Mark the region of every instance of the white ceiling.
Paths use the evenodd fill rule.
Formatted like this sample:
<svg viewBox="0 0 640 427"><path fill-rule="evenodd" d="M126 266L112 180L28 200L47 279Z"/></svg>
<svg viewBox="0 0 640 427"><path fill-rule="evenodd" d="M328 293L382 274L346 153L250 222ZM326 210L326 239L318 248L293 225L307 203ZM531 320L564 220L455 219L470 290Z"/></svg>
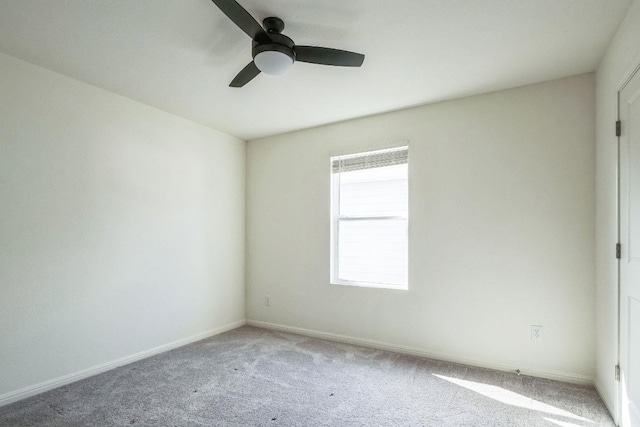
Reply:
<svg viewBox="0 0 640 427"><path fill-rule="evenodd" d="M393 1L345 0L238 0L260 22L269 15L284 19L286 27L283 33L302 45L317 45L365 53L366 58L362 68L347 68L298 63L284 76L273 77L262 74L241 89L227 87L230 81L251 59L250 38L235 26L210 0L1 0L0 5L0 51L13 56L209 126L246 140L441 100L465 96L594 71L632 0L397 0Z"/></svg>

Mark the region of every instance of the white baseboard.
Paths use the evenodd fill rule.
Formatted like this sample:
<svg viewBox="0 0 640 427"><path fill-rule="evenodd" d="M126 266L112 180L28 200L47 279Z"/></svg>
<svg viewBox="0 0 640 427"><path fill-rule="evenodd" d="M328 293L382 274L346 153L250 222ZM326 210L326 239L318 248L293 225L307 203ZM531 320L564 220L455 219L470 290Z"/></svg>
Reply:
<svg viewBox="0 0 640 427"><path fill-rule="evenodd" d="M14 391L0 395L0 407L53 389L83 379L105 372L118 367L122 366L198 341L235 329L246 324L246 320L242 320L192 336L146 350L76 372L46 381Z"/></svg>
<svg viewBox="0 0 640 427"><path fill-rule="evenodd" d="M393 352L415 356L428 358L485 368L509 372L514 372L520 368L520 374L530 376L554 380L582 385L594 386L594 378L575 373L554 371L541 370L533 368L521 367L512 367L485 361L469 359L456 356L426 351L414 348L365 339L301 328L247 319L247 325L279 331L292 333L344 343Z"/></svg>

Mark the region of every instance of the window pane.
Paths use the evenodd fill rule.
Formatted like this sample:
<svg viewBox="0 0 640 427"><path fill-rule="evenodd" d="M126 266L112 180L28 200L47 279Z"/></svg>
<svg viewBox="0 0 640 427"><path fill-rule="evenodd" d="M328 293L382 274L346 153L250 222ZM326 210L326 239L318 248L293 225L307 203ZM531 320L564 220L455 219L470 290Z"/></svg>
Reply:
<svg viewBox="0 0 640 427"><path fill-rule="evenodd" d="M407 216L408 197L407 174L407 164L339 173L340 183L339 187L340 197L340 216Z"/></svg>
<svg viewBox="0 0 640 427"><path fill-rule="evenodd" d="M407 279L407 232L406 219L380 220L340 220L338 224L338 278L342 280L385 284L406 285Z"/></svg>

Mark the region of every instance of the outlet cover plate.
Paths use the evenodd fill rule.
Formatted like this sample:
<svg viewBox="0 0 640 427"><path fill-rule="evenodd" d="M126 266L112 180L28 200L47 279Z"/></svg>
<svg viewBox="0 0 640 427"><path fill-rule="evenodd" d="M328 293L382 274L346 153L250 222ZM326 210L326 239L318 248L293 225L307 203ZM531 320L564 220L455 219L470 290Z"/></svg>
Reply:
<svg viewBox="0 0 640 427"><path fill-rule="evenodd" d="M543 326L539 325L531 325L531 340L534 341L542 341Z"/></svg>

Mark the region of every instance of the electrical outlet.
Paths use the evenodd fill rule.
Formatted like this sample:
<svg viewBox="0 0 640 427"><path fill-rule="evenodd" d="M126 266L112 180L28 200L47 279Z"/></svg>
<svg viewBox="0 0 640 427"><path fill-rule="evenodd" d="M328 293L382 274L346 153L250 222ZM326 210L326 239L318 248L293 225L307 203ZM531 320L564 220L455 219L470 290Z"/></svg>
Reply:
<svg viewBox="0 0 640 427"><path fill-rule="evenodd" d="M531 340L536 341L542 341L542 336L543 326L539 325L531 325Z"/></svg>
<svg viewBox="0 0 640 427"><path fill-rule="evenodd" d="M264 305L268 307L272 306L271 305L271 299L269 295L265 295L264 300Z"/></svg>

